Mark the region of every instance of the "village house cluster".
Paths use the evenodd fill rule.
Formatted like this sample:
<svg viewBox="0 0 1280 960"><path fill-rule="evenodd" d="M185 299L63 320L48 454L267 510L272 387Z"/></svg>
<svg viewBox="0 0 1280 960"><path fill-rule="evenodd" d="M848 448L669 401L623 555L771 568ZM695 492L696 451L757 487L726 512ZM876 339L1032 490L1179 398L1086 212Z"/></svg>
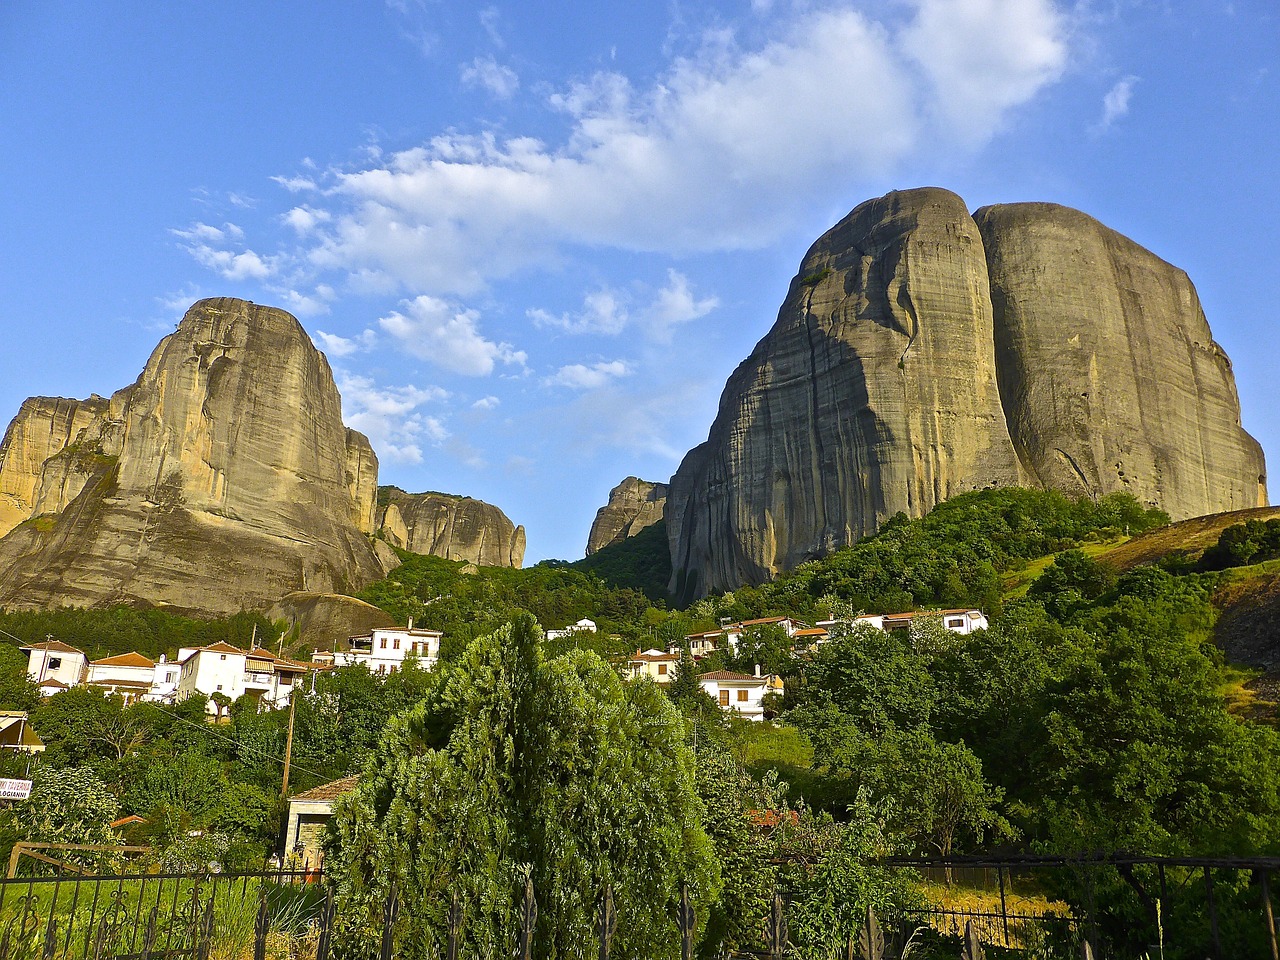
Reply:
<svg viewBox="0 0 1280 960"><path fill-rule="evenodd" d="M87 686L120 696L127 702L176 703L198 693L210 699L209 714L220 715L223 705L247 696L266 709L288 707L293 692L303 683L313 683L316 672L357 664L380 676L395 674L411 659L427 670L439 662L441 631L414 627L412 619L406 628L377 628L364 635L348 637L340 649L314 652L311 662L295 661L255 645L246 650L224 642L180 649L174 661L162 655L157 662L135 651L91 661L82 650L53 639L19 648L28 656L27 674L44 698L75 686ZM915 617L939 617L947 630L963 635L988 626L987 617L977 608L859 616L848 621L821 621L812 627L791 617L780 616L723 624L718 629L689 635L663 649L638 650L622 668L627 679L647 678L664 687L671 682L686 645L696 662L723 648L736 654L743 635L752 628L775 627L783 631L797 653L808 653L827 641L839 626L863 624L885 631L909 629ZM782 692L783 680L775 674L763 674L758 666L752 674L721 670L703 672L698 678L699 686L723 709L751 720L765 720L767 695ZM598 632L596 622L584 619L566 627L545 632L549 641Z"/></svg>

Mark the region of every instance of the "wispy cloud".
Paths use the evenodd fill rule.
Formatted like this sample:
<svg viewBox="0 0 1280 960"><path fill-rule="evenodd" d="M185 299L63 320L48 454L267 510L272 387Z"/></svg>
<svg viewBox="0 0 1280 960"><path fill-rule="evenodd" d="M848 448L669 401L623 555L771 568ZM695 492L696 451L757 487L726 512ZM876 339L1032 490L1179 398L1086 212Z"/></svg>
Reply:
<svg viewBox="0 0 1280 960"><path fill-rule="evenodd" d="M620 295L615 291L605 288L584 295L583 309L575 314L554 315L544 310L536 308L527 310L527 314L537 327L559 329L571 333L617 334L625 328L629 318L627 309L621 302Z"/></svg>
<svg viewBox="0 0 1280 960"><path fill-rule="evenodd" d="M853 7L787 6L770 15L768 43L741 44L730 29L708 34L698 53L675 59L653 83L639 88L621 74L606 71L551 94L544 105L568 118L569 131L560 143L484 130L476 134L443 133L418 147L372 158L359 167L278 179L285 190L316 192L310 211L323 207L331 219L296 218L309 231L303 259L310 269L340 271L363 285L439 296L469 294L518 271L554 264L571 248L583 246L670 253L722 250L763 245L794 223L801 197L830 196L851 184L886 175L907 159L947 154L986 143L1013 111L1059 77L1067 61L1067 22L1052 0L915 0L877 19ZM471 81L501 95L518 83L493 58L480 58L467 68Z"/></svg>
<svg viewBox="0 0 1280 960"><path fill-rule="evenodd" d="M659 292L645 315L647 331L652 338L661 342L670 342L673 327L701 318L718 308L720 301L716 296L696 297L686 276L674 269L668 269L668 284Z"/></svg>
<svg viewBox="0 0 1280 960"><path fill-rule="evenodd" d="M417 409L426 403L443 401L449 394L441 388L412 386L382 387L369 378L338 370L336 377L344 408L344 420L347 425L365 434L380 457L401 463L421 463L424 457L423 444L440 445L450 437L441 417L425 415Z"/></svg>
<svg viewBox="0 0 1280 960"><path fill-rule="evenodd" d="M518 76L512 68L499 64L492 56L476 58L471 64L463 65L460 69L460 78L465 87L484 89L497 99L503 100L509 99L518 91L520 84Z"/></svg>
<svg viewBox="0 0 1280 960"><path fill-rule="evenodd" d="M346 338L320 330L316 330L316 337L322 350L331 357L339 358L346 357L359 352L367 352L376 344L377 336L373 330L365 330L356 338Z"/></svg>
<svg viewBox="0 0 1280 960"><path fill-rule="evenodd" d="M468 376L484 376L492 373L497 363L523 367L527 360L527 355L508 344L487 339L479 330L480 313L434 297L423 295L401 304L403 311L395 311L378 321L382 330L396 340L411 354L451 372Z"/></svg>
<svg viewBox="0 0 1280 960"><path fill-rule="evenodd" d="M596 362L592 365L572 364L563 366L552 375L543 380L544 385L582 390L596 389L618 378L626 376L632 372L630 366L622 360Z"/></svg>
<svg viewBox="0 0 1280 960"><path fill-rule="evenodd" d="M1109 128L1117 121L1129 113L1134 88L1139 78L1131 75L1123 78L1113 85L1104 96L1102 117L1094 129L1097 133Z"/></svg>

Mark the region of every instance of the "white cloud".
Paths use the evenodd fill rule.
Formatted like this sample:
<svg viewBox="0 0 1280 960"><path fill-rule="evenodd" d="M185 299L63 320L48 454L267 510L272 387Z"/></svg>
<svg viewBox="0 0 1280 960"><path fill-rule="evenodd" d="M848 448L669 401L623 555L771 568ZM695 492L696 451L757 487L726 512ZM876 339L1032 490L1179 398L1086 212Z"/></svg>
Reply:
<svg viewBox="0 0 1280 960"><path fill-rule="evenodd" d="M1117 120L1128 114L1134 87L1140 78L1133 76L1126 76L1117 82L1105 95L1103 99L1103 114L1099 123L1095 129L1099 132L1108 128Z"/></svg>
<svg viewBox="0 0 1280 960"><path fill-rule="evenodd" d="M900 36L902 48L932 82L932 92L924 106L949 136L962 144L979 145L996 132L1008 110L1030 100L1037 91L1060 77L1067 64L1066 20L1051 0L912 0L917 14Z"/></svg>
<svg viewBox="0 0 1280 960"><path fill-rule="evenodd" d="M439 387L420 388L412 385L397 387L379 387L372 379L338 371L337 382L343 401L344 421L348 426L365 434L379 457L402 463L420 463L424 459L422 443L441 445L451 436L440 417L424 415L416 409L425 403L443 401L449 394Z"/></svg>
<svg viewBox="0 0 1280 960"><path fill-rule="evenodd" d="M582 312L573 315L563 314L558 317L540 309L529 309L527 314L537 327L561 329L571 333L618 334L625 328L629 320L627 308L621 303L619 294L606 288L585 294Z"/></svg>
<svg viewBox="0 0 1280 960"><path fill-rule="evenodd" d="M604 72L550 96L548 106L567 115L570 131L560 144L484 130L474 135L444 133L421 146L372 159L364 167L327 174L322 193L334 220L317 228L308 255L311 267L365 277L415 293L466 294L518 271L556 264L566 247L585 245L640 251L693 252L763 245L793 223L806 198L838 196L871 178L884 178L905 161L947 156L991 137L1009 114L1061 74L1067 58L1067 24L1052 0L913 0L878 20L850 7L787 6L766 23L771 41L753 48L742 48L728 30L709 36L698 55L676 59L652 85L638 89L620 74ZM302 177L279 180L288 190L317 189L316 181ZM477 84L489 62L473 63Z"/></svg>
<svg viewBox="0 0 1280 960"><path fill-rule="evenodd" d="M326 332L322 330L316 330L316 336L320 342L321 349L329 356L339 358L349 356L358 352L366 352L374 346L377 338L375 332L371 330L366 330L356 338L346 338Z"/></svg>
<svg viewBox="0 0 1280 960"><path fill-rule="evenodd" d="M519 79L515 71L504 65L498 64L494 58L490 57L478 57L470 64L461 66L460 74L463 85L470 88L480 88L486 90L495 98L504 100L509 99L516 93L520 85Z"/></svg>
<svg viewBox="0 0 1280 960"><path fill-rule="evenodd" d="M300 235L305 235L314 230L317 225L327 222L331 219L331 215L328 211L303 205L292 209L282 216L282 220Z"/></svg>
<svg viewBox="0 0 1280 960"><path fill-rule="evenodd" d="M475 401L472 405L473 409L486 411L496 409L500 404L499 398L492 396L486 396Z"/></svg>
<svg viewBox="0 0 1280 960"><path fill-rule="evenodd" d="M187 247L189 253L202 265L214 271L225 279L236 281L251 279L256 280L267 279L275 274L277 266L269 259L264 258L252 250L247 250L239 253L218 249L202 244Z"/></svg>
<svg viewBox="0 0 1280 960"><path fill-rule="evenodd" d="M660 342L669 342L673 327L705 316L719 306L719 299L714 296L696 298L686 276L673 269L668 269L668 283L657 295L653 303L645 313L646 324L649 335Z"/></svg>
<svg viewBox="0 0 1280 960"><path fill-rule="evenodd" d="M560 386L583 390L599 388L617 378L629 375L632 369L622 360L597 362L590 366L582 364L574 364L563 366L553 375L543 380L545 386Z"/></svg>
<svg viewBox="0 0 1280 960"><path fill-rule="evenodd" d="M515 350L510 344L488 340L480 332L478 326L479 315L476 311L462 308L440 299L424 295L401 304L405 312L396 311L378 321L382 329L413 355L455 373L470 376L481 376L491 374L496 363L524 365L528 356L522 351Z"/></svg>

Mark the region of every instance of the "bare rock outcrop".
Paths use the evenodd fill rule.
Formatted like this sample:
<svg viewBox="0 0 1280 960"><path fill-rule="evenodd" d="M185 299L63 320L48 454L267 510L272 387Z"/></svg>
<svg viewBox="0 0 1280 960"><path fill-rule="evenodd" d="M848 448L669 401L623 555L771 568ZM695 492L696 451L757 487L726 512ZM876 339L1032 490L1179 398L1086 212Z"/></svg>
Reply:
<svg viewBox="0 0 1280 960"><path fill-rule="evenodd" d="M1083 214L1042 203L985 208L972 218L958 195L924 187L862 203L808 251L772 329L730 377L707 441L689 452L671 482L666 515L677 600L760 581L867 536L898 511L917 517L959 492L998 486L1050 487L1095 496L1122 489L1178 518L1265 504L1265 473L1259 446L1243 431L1229 362L1210 335L1193 288L1185 274Z"/></svg>
<svg viewBox="0 0 1280 960"><path fill-rule="evenodd" d="M37 476L40 493L0 543L0 604L12 607L129 603L166 606L203 615L267 608L279 596L298 590L331 593L357 588L385 572L369 540L377 462L365 438L343 427L339 396L328 364L293 317L281 310L223 297L196 302L173 333L160 342L136 383L105 401L29 401L8 432L0 461L0 476ZM5 489L28 490L31 480L13 481Z"/></svg>
<svg viewBox="0 0 1280 960"><path fill-rule="evenodd" d="M1144 503L1159 506L1176 519L1266 505L1265 469L1260 445L1241 428L1239 402L1229 359L1213 338L1194 287L1185 272L1079 211L1046 202L988 206L974 213L986 250L996 322L996 349L1009 431L1025 469L1040 485L1080 496L1128 491Z"/></svg>
<svg viewBox="0 0 1280 960"><path fill-rule="evenodd" d="M668 484L645 481L635 477L628 477L611 490L607 504L599 509L590 530L586 550L588 556L605 547L626 539L662 520L668 492Z"/></svg>
<svg viewBox="0 0 1280 960"><path fill-rule="evenodd" d="M411 552L470 562L480 565L518 568L522 565L526 543L524 526L515 526L498 507L472 498L433 492L410 494L395 487L381 487L379 491L380 506L377 525L389 543Z"/></svg>
<svg viewBox="0 0 1280 960"><path fill-rule="evenodd" d="M338 642L345 642L349 637L369 633L372 629L396 627L397 623L391 615L377 607L352 597L339 595L296 592L284 596L267 611L268 619L285 621L291 629L297 629L297 640L309 649L334 650Z"/></svg>

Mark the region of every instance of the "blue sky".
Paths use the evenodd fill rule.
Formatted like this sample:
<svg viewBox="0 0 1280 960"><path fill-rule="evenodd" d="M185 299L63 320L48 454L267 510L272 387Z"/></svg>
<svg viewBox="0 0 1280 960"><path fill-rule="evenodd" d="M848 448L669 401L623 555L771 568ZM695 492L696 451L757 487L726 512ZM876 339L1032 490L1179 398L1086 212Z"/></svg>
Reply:
<svg viewBox="0 0 1280 960"><path fill-rule="evenodd" d="M335 367L348 422L371 436L384 483L471 495L495 503L528 529L528 560L580 557L593 514L624 475L666 480L689 448L706 437L725 378L769 327L807 245L860 201L900 186L946 185L970 204L1045 199L1081 208L1190 273L1216 336L1234 361L1246 425L1273 458L1280 455L1277 402L1280 202L1280 11L1273 1L894 0L834 2L463 4L432 0L154 3L11 0L0 6L0 300L0 418L8 421L26 396L108 394L135 379L156 342L198 297L234 294L295 313Z"/></svg>

